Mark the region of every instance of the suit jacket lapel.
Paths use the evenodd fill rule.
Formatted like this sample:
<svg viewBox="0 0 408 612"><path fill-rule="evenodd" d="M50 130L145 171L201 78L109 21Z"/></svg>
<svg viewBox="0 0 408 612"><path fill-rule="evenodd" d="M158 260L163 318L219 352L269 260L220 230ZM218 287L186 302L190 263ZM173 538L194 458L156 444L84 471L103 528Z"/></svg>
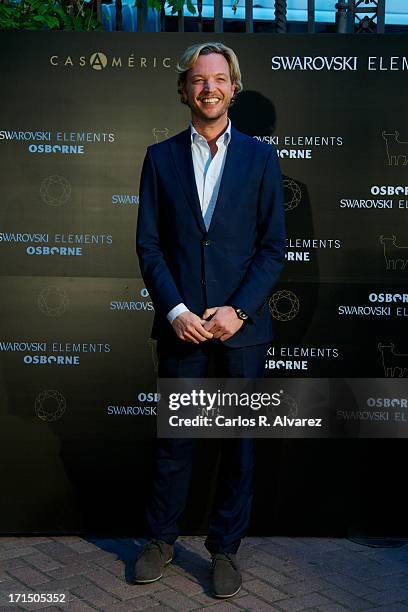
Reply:
<svg viewBox="0 0 408 612"><path fill-rule="evenodd" d="M243 144L244 138L240 132L231 125L231 139L227 149L226 157L217 200L208 232L213 228L219 216L232 214L236 199L233 194L235 190L239 191L243 188L240 179L243 175L240 169L245 167L248 148ZM191 131L189 127L169 142L176 172L192 211L203 233L207 233L203 218L195 179L191 148ZM230 206L232 211L227 211Z"/></svg>
<svg viewBox="0 0 408 612"><path fill-rule="evenodd" d="M237 200L237 192L234 196L235 189L238 192L242 190L242 180L244 173L240 171L245 167L248 148L244 146L243 141L242 134L231 125L231 139L228 145L225 162L217 199L210 225L208 231L212 230L217 221L220 216L228 217L228 215L233 215L233 211Z"/></svg>
<svg viewBox="0 0 408 612"><path fill-rule="evenodd" d="M176 172L188 202L197 221L203 233L207 232L202 215L200 203L196 185L191 149L191 132L189 128L179 134L178 137L169 142Z"/></svg>

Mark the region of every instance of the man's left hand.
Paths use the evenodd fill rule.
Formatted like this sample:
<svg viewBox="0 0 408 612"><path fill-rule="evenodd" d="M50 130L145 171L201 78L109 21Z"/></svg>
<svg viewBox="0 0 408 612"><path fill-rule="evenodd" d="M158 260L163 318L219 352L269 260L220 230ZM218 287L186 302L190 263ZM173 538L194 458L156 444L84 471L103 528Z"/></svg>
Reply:
<svg viewBox="0 0 408 612"><path fill-rule="evenodd" d="M243 320L239 319L234 309L230 306L224 306L220 307L215 307L206 309L201 318L206 319L212 315L212 319L208 321L202 326L209 332L213 333L213 338L217 338L223 341L227 340L233 336L242 326L244 322Z"/></svg>

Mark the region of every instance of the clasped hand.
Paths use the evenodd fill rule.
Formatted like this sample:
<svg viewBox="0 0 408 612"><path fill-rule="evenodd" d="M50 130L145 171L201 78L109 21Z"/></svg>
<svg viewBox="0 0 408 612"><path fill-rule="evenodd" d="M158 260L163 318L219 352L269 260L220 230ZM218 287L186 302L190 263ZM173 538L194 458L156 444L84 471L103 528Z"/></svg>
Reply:
<svg viewBox="0 0 408 612"><path fill-rule="evenodd" d="M190 311L183 312L174 319L172 326L178 338L182 340L198 344L212 338L216 338L225 341L232 337L243 325L243 321L237 317L235 310L230 306L207 308L201 318Z"/></svg>

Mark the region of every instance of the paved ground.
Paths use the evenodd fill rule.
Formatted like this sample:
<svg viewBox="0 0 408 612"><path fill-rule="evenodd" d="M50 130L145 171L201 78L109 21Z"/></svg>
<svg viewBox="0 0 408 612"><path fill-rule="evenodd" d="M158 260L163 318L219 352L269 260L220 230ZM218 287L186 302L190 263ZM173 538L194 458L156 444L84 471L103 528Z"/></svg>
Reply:
<svg viewBox="0 0 408 612"><path fill-rule="evenodd" d="M171 610L182 611L214 608L219 612L241 610L296 612L302 610L333 612L344 610L372 610L388 612L408 611L408 543L401 548L373 548L353 543L346 539L273 537L265 538L247 538L240 548L239 559L243 574L243 588L235 598L220 601L210 596L208 579L209 559L201 537L183 537L177 542L175 558L160 581L149 585L133 586L126 581L131 579L134 560L142 543L131 539L83 539L76 537L0 537L0 611L41 609L85 612L95 610L118 612L138 610ZM18 603L9 603L11 594L23 594L27 600L29 594L65 594L65 603L25 603L21 595Z"/></svg>

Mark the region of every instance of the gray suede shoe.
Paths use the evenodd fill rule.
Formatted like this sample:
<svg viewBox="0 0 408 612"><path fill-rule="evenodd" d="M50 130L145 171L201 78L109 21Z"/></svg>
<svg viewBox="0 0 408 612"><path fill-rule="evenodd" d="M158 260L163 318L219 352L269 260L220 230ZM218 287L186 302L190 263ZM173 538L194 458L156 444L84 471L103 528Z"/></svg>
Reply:
<svg viewBox="0 0 408 612"><path fill-rule="evenodd" d="M151 539L145 546L137 560L135 566L135 571L134 584L140 584L154 582L162 577L164 567L173 560L173 546L163 541L156 539Z"/></svg>
<svg viewBox="0 0 408 612"><path fill-rule="evenodd" d="M211 574L213 594L219 598L226 598L231 597L238 593L242 585L242 578L236 562L236 556L231 553L218 553L212 556L212 565Z"/></svg>

